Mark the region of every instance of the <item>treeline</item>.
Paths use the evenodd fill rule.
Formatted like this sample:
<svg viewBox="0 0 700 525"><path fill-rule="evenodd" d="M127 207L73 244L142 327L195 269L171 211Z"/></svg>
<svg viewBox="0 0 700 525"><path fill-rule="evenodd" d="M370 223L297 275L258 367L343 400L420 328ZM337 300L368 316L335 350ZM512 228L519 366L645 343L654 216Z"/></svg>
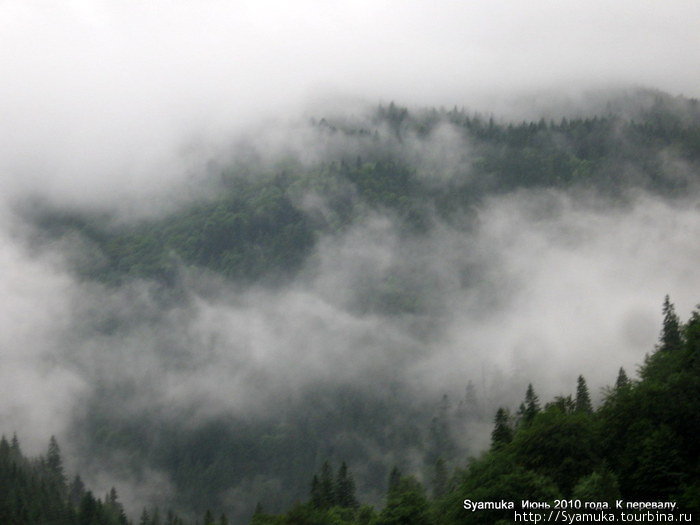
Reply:
<svg viewBox="0 0 700 525"><path fill-rule="evenodd" d="M585 378L578 376L575 395L559 396L542 406L533 386L528 386L523 403L514 414L506 408L499 408L495 416L490 449L478 458L472 458L466 467L448 474L443 461L438 458L431 481L423 483L394 469L389 478L384 507L380 509L360 505L352 498L348 504L333 498L328 465L313 479L309 502L299 504L284 515L266 515L259 508L252 520L252 525L394 525L403 524L430 525L511 523L512 511L500 510L469 512L463 509L462 501L537 501L553 503L558 498L609 503L614 510L614 500L645 501L674 501L683 512L700 512L700 448L696 445L700 430L700 311L694 311L687 323L681 323L667 296L663 306L664 320L659 345L639 369L639 379L630 379L624 370L620 368L614 385L605 389L601 406L593 408ZM326 497L318 499L319 486L324 487Z"/></svg>
<svg viewBox="0 0 700 525"><path fill-rule="evenodd" d="M76 476L70 483L66 482L59 446L53 436L50 440L47 453L37 458L28 458L22 453L19 441L15 434L9 442L4 435L0 440L0 522L9 525L57 524L66 525L129 525L128 520L114 488L102 499L95 497L93 493L86 489L80 477Z"/></svg>
<svg viewBox="0 0 700 525"><path fill-rule="evenodd" d="M435 219L462 222L466 212L484 196L531 188L585 188L617 197L633 186L665 195L683 195L695 181L682 166L700 168L700 111L696 100L677 100L659 93L653 105L636 113L634 119L613 111L596 117L517 123L503 122L455 109L450 111L433 109L412 112L394 104L377 108L370 118L359 124L322 119L311 124L320 144L330 139L346 146L329 150L316 165L309 166L294 158L281 159L272 167L253 164L222 169L217 197L190 204L162 218L118 225L108 217L33 206L33 220L50 240L77 234L87 243L77 271L84 277L115 284L134 278L149 278L170 286L177 281L178 269L184 265L210 270L242 283L286 280L300 269L321 234L334 233L377 210L394 216L408 235L429 231ZM435 131L447 123L455 133L448 147L456 159L454 166L424 165L421 147L440 147ZM324 203L322 211L303 204L305 195L317 195Z"/></svg>
<svg viewBox="0 0 700 525"><path fill-rule="evenodd" d="M191 521L181 518L174 511L161 512L158 508L144 509L136 521L129 519L114 487L102 499L87 488L79 475L75 475L69 483L66 478L59 446L55 438L51 437L46 454L33 458L26 457L21 449L20 442L15 434L9 441L4 435L0 439L0 522L4 525L229 525L225 513L216 520L210 510L205 513L202 520Z"/></svg>

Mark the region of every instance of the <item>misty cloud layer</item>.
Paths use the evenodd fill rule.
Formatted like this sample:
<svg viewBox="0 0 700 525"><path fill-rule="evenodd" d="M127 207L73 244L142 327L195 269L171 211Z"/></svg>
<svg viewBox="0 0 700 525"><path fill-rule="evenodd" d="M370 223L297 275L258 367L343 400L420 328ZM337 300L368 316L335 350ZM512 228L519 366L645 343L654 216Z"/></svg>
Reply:
<svg viewBox="0 0 700 525"><path fill-rule="evenodd" d="M685 318L697 302L700 211L691 199L670 201L640 193L612 206L592 195L533 189L488 199L477 206L471 225L436 221L428 235L405 238L391 214L371 213L340 234L323 236L295 279L284 287L241 286L192 268L183 268L179 290L168 292L152 282L138 280L116 287L78 279L70 267L87 247L71 238L35 247L21 218L5 213L0 254L3 262L2 399L0 414L5 434L20 429L29 450L40 451L48 434L64 436L95 402L113 418L145 417L191 430L217 419L275 420L313 391L346 387L382 396L397 387L418 405L434 405L445 392L457 399L471 380L488 411L500 404L516 407L530 381L543 399L572 392L579 373L587 377L594 399L622 365L631 373L657 341L662 297L668 292ZM174 493L166 472L147 469L136 475L123 465L118 453L108 465L96 465L68 446L69 465L78 465L88 480L105 490L115 482L124 488L123 500L136 509L147 501L166 501ZM425 163L456 158L453 129L444 126L422 143L408 140L404 154L436 150L447 153ZM470 443L486 443L487 425L470 428ZM256 482L248 478L249 487L230 488L230 498L256 490ZM386 304L408 298L415 306L393 312Z"/></svg>
<svg viewBox="0 0 700 525"><path fill-rule="evenodd" d="M5 365L3 416L10 426L33 429L39 434L61 431L63 421L92 389L111 384L130 385L135 394L115 410L138 410L148 405L175 412L194 410L202 416L249 413L273 415L280 398L332 382L379 388L391 377L424 398L460 391L470 379L495 396L507 394L491 383L500 378L516 383L540 383L547 396L569 391L578 373L586 375L595 389L612 381L610 375L621 365L632 371L657 341L660 299L669 292L685 317L695 303L698 251L693 240L700 226L700 212L694 205L672 205L644 196L629 206L605 211L558 193L528 193L490 200L480 208L477 228L468 232L442 226L431 236L407 244L399 242L392 220L377 216L339 236L322 240L306 271L288 288L244 290L194 274L186 278L188 301L163 300L149 283L139 282L117 289L75 281L56 257L35 258L5 234L3 241L3 291L7 313L2 333ZM388 315L374 312L371 301L399 275L424 305L414 314Z"/></svg>
<svg viewBox="0 0 700 525"><path fill-rule="evenodd" d="M388 151L416 167L420 180L439 187L456 177L468 177L473 151L455 126L442 122L426 138L410 132L397 142L388 130L348 138L324 128L316 119L340 114L349 128L364 129L369 108L377 102L466 107L507 118L555 118L600 110L606 97L586 90L645 84L677 94L699 96L700 4L688 1L654 3L598 1L567 5L548 2L295 2L71 2L59 5L10 0L0 3L0 365L0 433L17 432L31 454L40 451L52 433L64 438L96 398L118 416L149 413L166 422L185 419L191 427L218 418L274 419L309 392L343 385L382 395L397 386L419 404L433 404L445 393L458 397L471 380L489 408L517 404L530 381L543 399L573 391L578 373L587 377L594 399L622 365L631 374L657 341L661 301L668 292L684 319L697 303L700 217L694 194L673 202L639 192L612 207L591 195L530 190L488 199L475 207L473 224L447 223L436 216L430 234L405 239L393 214L374 211L338 235L323 234L301 270L286 287L244 286L183 266L176 293L142 279L117 287L79 279L72 269L91 249L84 239L62 238L38 246L19 209L40 201L65 210L115 213L117 222L152 216L216 193L218 173L233 166L273 173L281 161L305 166L369 151ZM100 489L120 482L124 500L136 506L165 497L173 490L165 472L147 469L136 478L115 458L107 473L67 445L69 466L79 465ZM327 214L328 204L321 195L305 191L290 196L296 206L313 216ZM671 151L663 153L664 172L684 181L697 175ZM246 480L250 486L230 488L230 501L256 491L257 480ZM410 302L412 308L386 308L395 302Z"/></svg>
<svg viewBox="0 0 700 525"><path fill-rule="evenodd" d="M214 152L224 151L234 135L246 126L283 113L297 114L305 107L394 100L414 104L456 105L523 115L522 95L550 91L539 106L550 105L553 99L576 104L582 92L590 88L647 84L677 94L697 96L700 39L695 22L700 18L700 7L693 1L654 3L600 1L561 5L550 2L359 2L206 2L72 2L55 5L12 0L0 5L0 70L4 79L0 91L0 188L5 195L39 190L53 199L84 207L125 206L132 213L162 195L165 187L196 192L202 167Z"/></svg>

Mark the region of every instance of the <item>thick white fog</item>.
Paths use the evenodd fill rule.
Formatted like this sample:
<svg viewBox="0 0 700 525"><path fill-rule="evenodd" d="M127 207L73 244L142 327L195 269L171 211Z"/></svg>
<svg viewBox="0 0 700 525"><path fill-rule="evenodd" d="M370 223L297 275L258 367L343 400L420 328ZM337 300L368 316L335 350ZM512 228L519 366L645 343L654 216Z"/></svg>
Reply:
<svg viewBox="0 0 700 525"><path fill-rule="evenodd" d="M83 207L110 206L126 199L146 204L172 185L189 185L213 151L220 151L242 127L265 118L284 118L323 101L401 102L406 104L458 106L518 114L529 113L519 96L546 106L554 99L576 102L584 89L642 84L685 96L698 96L700 51L700 5L692 1L643 2L599 0L585 3L529 2L398 1L320 2L245 1L167 2L70 1L55 4L8 0L0 3L0 188L4 194L33 190ZM135 204L120 203L133 213Z"/></svg>
<svg viewBox="0 0 700 525"><path fill-rule="evenodd" d="M700 96L700 3L692 1L491 2L483 1L254 1L164 2L71 1L58 3L6 0L0 3L0 420L0 433L18 432L29 453L41 451L51 434L63 437L96 388L109 384L133 385L134 395L112 407L127 414L153 408L165 418L188 414L187 425L222 415L274 417L281 404L317 386L336 384L380 389L385 382L398 383L422 401L462 391L470 379L489 403L516 403L530 381L543 398L573 392L577 375L586 375L594 398L623 365L631 376L657 341L663 296L669 293L683 319L700 300L700 210L691 198L671 202L641 193L629 196L627 205L610 207L593 196L531 191L490 198L476 207L476 223L469 228L439 223L428 236L405 241L391 216L371 214L341 235L321 237L298 276L287 287L241 287L192 269L183 269L184 302L163 304L152 284L140 280L118 288L78 280L70 266L86 249L76 238L35 245L18 209L37 198L63 209L115 212L123 220L155 214L211 193L217 168L252 158L264 164L286 155L310 165L330 153L364 147L360 140L346 144L311 131L306 120L338 112L362 121L367 107L380 103L466 107L505 119L587 112L601 101L586 90L646 86L692 97ZM409 136L400 148L426 181L436 185L468 173L470 150L448 124L424 140ZM413 314L385 315L367 306L368 296L398 276L419 296L422 308ZM147 471L139 482L121 486L128 502L149 500L148 486L167 494L165 473ZM295 196L297 206L324 214L323 198L312 194ZM681 178L695 175L670 152L664 166ZM91 472L91 481L108 486L129 472ZM69 467L84 460L67 444ZM121 328L111 332L103 327L114 321Z"/></svg>

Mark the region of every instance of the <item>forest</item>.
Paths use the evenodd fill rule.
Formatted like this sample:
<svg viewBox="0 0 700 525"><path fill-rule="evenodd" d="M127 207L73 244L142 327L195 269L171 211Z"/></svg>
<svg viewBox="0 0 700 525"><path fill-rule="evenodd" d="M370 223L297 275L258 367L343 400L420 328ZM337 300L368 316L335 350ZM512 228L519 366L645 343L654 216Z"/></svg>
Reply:
<svg viewBox="0 0 700 525"><path fill-rule="evenodd" d="M458 108L407 108L391 102L352 116L322 115L304 122L302 146L271 153L261 147L213 166L204 191L166 210L126 218L115 212L66 206L36 195L15 205L28 252L57 259L79 298L69 306L75 317L57 340L60 359L86 383L67 419L42 455L23 452L25 428L0 428L0 522L10 524L376 524L509 523L509 511L466 512L461 501L577 499L608 502L623 499L675 501L686 512L700 512L700 458L695 443L700 427L700 311L694 310L683 323L667 295L661 309L662 329L656 348L639 346L635 334L658 330L645 316L624 319L639 370L607 348L605 363L617 363L592 382L589 369L576 371L568 391L539 370L546 365L522 350L523 369L510 373L507 364L490 365L476 327L491 323L535 276L500 259L519 220L543 228L563 254L574 243L596 237L650 200L673 211L696 201L700 169L700 106L696 100L644 89L611 96L595 110L517 122ZM494 203L526 203L521 214L502 226ZM456 337L464 310L472 332ZM449 346L447 364L429 366ZM453 362L451 356L483 352L476 357ZM499 236L493 245L484 240L492 227ZM556 221L572 209L572 224ZM582 361L562 356L572 369ZM509 332L507 323L492 330Z"/></svg>
<svg viewBox="0 0 700 525"><path fill-rule="evenodd" d="M344 461L335 470L326 460L308 484L308 496L281 515L268 514L259 502L249 522L253 525L299 524L322 525L512 523L512 510L490 510L472 513L464 511L461 500L484 501L532 501L553 503L561 499L608 503L613 510L615 501L622 499L633 501L672 501L689 514L700 512L700 451L695 445L700 424L700 311L695 311L687 322L681 323L668 296L663 303L663 325L658 344L639 369L639 377L629 377L621 367L613 384L605 389L604 402L594 408L584 376L578 376L575 392L541 403L533 386L529 384L519 409L499 408L494 417L490 449L450 470L440 455L434 462L431 478L424 483L395 466L387 478L385 500L376 508L358 501L351 469ZM114 487L101 499L88 490L77 473L68 483L57 441L51 437L46 455L31 459L24 456L16 435L9 442L4 435L0 441L0 519L7 524L26 524L175 525L189 523L224 525L229 523L225 514L216 515L208 509L199 520L185 521L170 509L144 508L138 520L128 520Z"/></svg>

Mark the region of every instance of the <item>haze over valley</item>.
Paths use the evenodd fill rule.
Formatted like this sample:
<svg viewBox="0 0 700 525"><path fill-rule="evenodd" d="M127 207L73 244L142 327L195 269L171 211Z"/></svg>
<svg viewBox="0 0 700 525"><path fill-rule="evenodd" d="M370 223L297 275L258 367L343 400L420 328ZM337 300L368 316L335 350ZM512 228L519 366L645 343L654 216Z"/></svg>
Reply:
<svg viewBox="0 0 700 525"><path fill-rule="evenodd" d="M76 472L98 496L114 488L132 520L145 508L171 508L192 521L209 509L226 513L232 523L248 523L257 503L274 515L308 499L311 478L326 463L350 466L360 502L381 508L394 466L429 487L438 459L453 473L493 446L494 415L499 407L518 408L530 383L543 401L575 393L578 376L585 377L594 408L604 404L622 366L631 378L660 343L664 296L669 295L681 320L692 319L698 302L700 130L697 18L698 5L674 0L661 5L601 1L567 8L546 2L500 4L445 2L301 2L293 8L279 2L193 3L73 2L60 6L11 1L0 4L0 262L0 434L19 436L25 455L42 455L50 436L57 436L68 481ZM551 473L562 492L571 487Z"/></svg>

